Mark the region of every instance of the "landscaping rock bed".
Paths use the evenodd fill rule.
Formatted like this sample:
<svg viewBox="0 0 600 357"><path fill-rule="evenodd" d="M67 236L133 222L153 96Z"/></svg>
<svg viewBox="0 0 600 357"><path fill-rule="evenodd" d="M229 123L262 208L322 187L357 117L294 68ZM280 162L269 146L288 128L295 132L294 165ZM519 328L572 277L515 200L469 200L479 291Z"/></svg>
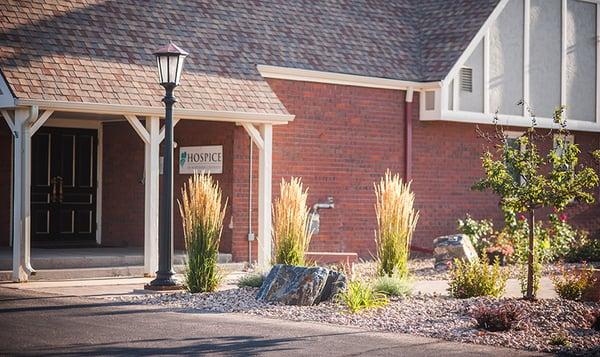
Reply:
<svg viewBox="0 0 600 357"><path fill-rule="evenodd" d="M351 314L342 306L334 302L325 302L315 306L285 306L259 302L254 298L258 289L252 288L242 288L203 294L178 293L141 295L117 298L121 301L148 304L185 312L235 312L296 321L311 321L359 327L371 330L414 334L462 342L493 345L540 351L576 353L584 352L590 355L600 354L600 332L590 329L588 319L593 310L600 308L600 304L575 302L559 299L547 299L534 302L512 299L500 299L476 298L462 300L442 297L418 296L400 299L395 298L384 308ZM472 309L482 305L489 306L507 303L516 304L523 308L524 314L517 329L504 332L488 332L476 328L476 320L469 315ZM550 345L551 336L561 333L566 335L571 345L569 348Z"/></svg>

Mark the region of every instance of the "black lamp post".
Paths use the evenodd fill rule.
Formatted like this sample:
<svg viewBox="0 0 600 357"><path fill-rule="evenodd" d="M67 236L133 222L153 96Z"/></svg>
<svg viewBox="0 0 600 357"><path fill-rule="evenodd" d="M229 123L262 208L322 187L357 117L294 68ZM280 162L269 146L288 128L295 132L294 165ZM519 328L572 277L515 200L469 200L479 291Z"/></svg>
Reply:
<svg viewBox="0 0 600 357"><path fill-rule="evenodd" d="M162 191L160 202L160 218L161 222L159 236L159 267L156 278L147 285L148 289L160 290L179 289L181 285L173 278L174 272L172 264L173 246L172 234L173 210L173 124L172 109L176 99L173 95L174 88L179 85L183 62L188 53L184 51L172 43L154 52L157 61L159 76L159 83L167 90L163 101L165 106L164 168Z"/></svg>

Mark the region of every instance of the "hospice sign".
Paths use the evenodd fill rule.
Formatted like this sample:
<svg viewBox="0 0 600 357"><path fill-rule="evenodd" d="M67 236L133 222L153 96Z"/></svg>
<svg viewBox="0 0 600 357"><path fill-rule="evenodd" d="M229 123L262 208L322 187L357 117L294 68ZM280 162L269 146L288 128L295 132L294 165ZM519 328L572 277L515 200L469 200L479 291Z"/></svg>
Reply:
<svg viewBox="0 0 600 357"><path fill-rule="evenodd" d="M223 147L220 145L216 146L205 146L183 147L180 148L179 157L179 174L192 174L195 172L199 173L203 172L213 174L222 174L223 158Z"/></svg>

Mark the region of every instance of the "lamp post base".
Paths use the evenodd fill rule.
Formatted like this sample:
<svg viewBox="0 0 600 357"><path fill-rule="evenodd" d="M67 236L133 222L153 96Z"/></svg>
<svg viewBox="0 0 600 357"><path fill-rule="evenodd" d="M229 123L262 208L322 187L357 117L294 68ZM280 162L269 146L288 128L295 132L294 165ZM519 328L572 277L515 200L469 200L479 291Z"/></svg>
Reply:
<svg viewBox="0 0 600 357"><path fill-rule="evenodd" d="M168 277L158 277L153 280L149 283L144 285L144 289L149 290L160 291L164 291L183 290L185 286L171 276Z"/></svg>

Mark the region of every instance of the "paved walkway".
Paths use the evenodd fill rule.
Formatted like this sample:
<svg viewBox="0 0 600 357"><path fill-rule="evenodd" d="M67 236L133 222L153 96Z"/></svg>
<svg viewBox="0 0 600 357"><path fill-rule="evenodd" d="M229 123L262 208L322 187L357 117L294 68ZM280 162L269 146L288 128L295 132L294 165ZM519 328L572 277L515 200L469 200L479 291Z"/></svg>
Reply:
<svg viewBox="0 0 600 357"><path fill-rule="evenodd" d="M9 289L0 287L0 355L32 354L50 356L93 355L97 356L196 355L208 354L234 356L386 356L390 355L413 356L538 356L542 354L495 347L455 343L403 334L375 333L352 328L312 323L304 323L275 320L236 314L204 314L171 312L148 306L115 304L104 300L57 296L28 290Z"/></svg>
<svg viewBox="0 0 600 357"><path fill-rule="evenodd" d="M94 279L51 281L33 281L26 283L0 283L0 287L14 288L14 289L38 291L47 293L85 297L94 298L103 298L120 295L129 294L140 294L145 293L142 286L152 280L151 278L106 278L104 279ZM448 295L448 283L444 280L416 280L413 284L413 293L444 295ZM556 298L557 296L553 288L552 282L549 278L545 277L541 281L541 286L537 296L540 298ZM521 297L519 281L515 279L509 279L505 295L507 297ZM221 289L233 288L240 276L246 274L240 271L236 271L227 275ZM178 276L180 280L183 277Z"/></svg>
<svg viewBox="0 0 600 357"><path fill-rule="evenodd" d="M431 281L421 280L416 280L413 285L413 293L431 294L444 295L449 295L447 290L449 286L447 280L435 280ZM551 279L547 277L542 277L540 284L540 288L537 294L538 298L554 298L558 297L553 287ZM522 297L519 280L515 279L509 279L506 288L505 297Z"/></svg>

